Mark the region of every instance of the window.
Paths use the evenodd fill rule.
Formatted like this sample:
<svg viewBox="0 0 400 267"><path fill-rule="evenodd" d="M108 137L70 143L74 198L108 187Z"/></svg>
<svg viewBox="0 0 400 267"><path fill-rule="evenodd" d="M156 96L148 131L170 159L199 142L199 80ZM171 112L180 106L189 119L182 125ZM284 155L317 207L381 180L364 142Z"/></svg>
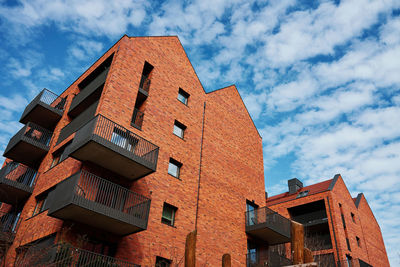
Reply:
<svg viewBox="0 0 400 267"><path fill-rule="evenodd" d="M343 213L342 212L341 216L344 229L346 229L346 225L345 220Z"/></svg>
<svg viewBox="0 0 400 267"><path fill-rule="evenodd" d="M169 174L177 178L181 177L180 176L180 170L183 164L171 158L170 159L168 169L168 174Z"/></svg>
<svg viewBox="0 0 400 267"><path fill-rule="evenodd" d="M179 122L175 120L173 129L173 133L177 136L183 139L184 137L184 133L186 129L186 126Z"/></svg>
<svg viewBox="0 0 400 267"><path fill-rule="evenodd" d="M348 238L346 238L347 247L350 252L351 250L350 243Z"/></svg>
<svg viewBox="0 0 400 267"><path fill-rule="evenodd" d="M353 222L356 223L355 219L355 215L352 213L351 212L351 217Z"/></svg>
<svg viewBox="0 0 400 267"><path fill-rule="evenodd" d="M57 151L53 153L53 160L51 164L50 169L52 168L64 160L69 156L69 148L72 142L72 140L71 140L61 148L57 150Z"/></svg>
<svg viewBox="0 0 400 267"><path fill-rule="evenodd" d="M177 208L169 204L165 203L164 203L163 207L162 218L162 223L172 226L174 226L175 219L175 215L177 210Z"/></svg>
<svg viewBox="0 0 400 267"><path fill-rule="evenodd" d="M361 243L360 238L356 236L356 239L358 247L361 247Z"/></svg>
<svg viewBox="0 0 400 267"><path fill-rule="evenodd" d="M132 152L133 152L135 148L137 143L138 143L138 139L130 135L129 134L129 133L123 130L118 128L114 128L111 138L111 142L119 146Z"/></svg>
<svg viewBox="0 0 400 267"><path fill-rule="evenodd" d="M155 267L170 267L172 262L171 260L157 256L156 259L156 263Z"/></svg>
<svg viewBox="0 0 400 267"><path fill-rule="evenodd" d="M246 207L247 217L246 215L247 221L247 225L253 225L257 224L256 208L257 210L258 206L254 202L247 200L246 201Z"/></svg>
<svg viewBox="0 0 400 267"><path fill-rule="evenodd" d="M178 92L178 97L177 99L182 103L186 105L188 105L188 99L190 95L182 89L180 88Z"/></svg>
<svg viewBox="0 0 400 267"><path fill-rule="evenodd" d="M351 256L347 255L346 254L346 259L347 265L348 267L352 267L352 260Z"/></svg>
<svg viewBox="0 0 400 267"><path fill-rule="evenodd" d="M306 190L301 192L297 195L296 199L297 198L299 198L307 196L309 192L309 190Z"/></svg>
<svg viewBox="0 0 400 267"><path fill-rule="evenodd" d="M49 199L48 197L49 193L55 188L53 188L49 190L48 191L41 194L36 198L36 203L32 216L36 215L48 209L49 209L49 204L51 203L47 200Z"/></svg>

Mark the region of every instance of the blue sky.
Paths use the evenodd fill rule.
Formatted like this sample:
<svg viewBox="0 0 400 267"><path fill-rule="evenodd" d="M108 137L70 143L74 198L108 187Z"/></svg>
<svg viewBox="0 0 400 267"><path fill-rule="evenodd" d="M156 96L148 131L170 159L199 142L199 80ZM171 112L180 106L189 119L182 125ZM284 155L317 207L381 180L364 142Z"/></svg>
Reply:
<svg viewBox="0 0 400 267"><path fill-rule="evenodd" d="M26 104L44 87L60 94L96 59L124 34L132 36L155 35L178 35L206 90L210 91L232 84L236 84L263 138L265 171L267 191L271 195L286 191L287 178L299 177L306 185L331 178L337 173L341 173L352 194L364 192L380 224L392 266L400 264L398 244L400 233L399 219L400 211L400 1L382 0L328 1L284 0L268 1L238 0L161 1L54 0L50 1L38 0L8 1L0 0L0 71L0 150L3 151L9 139L21 126L17 121Z"/></svg>

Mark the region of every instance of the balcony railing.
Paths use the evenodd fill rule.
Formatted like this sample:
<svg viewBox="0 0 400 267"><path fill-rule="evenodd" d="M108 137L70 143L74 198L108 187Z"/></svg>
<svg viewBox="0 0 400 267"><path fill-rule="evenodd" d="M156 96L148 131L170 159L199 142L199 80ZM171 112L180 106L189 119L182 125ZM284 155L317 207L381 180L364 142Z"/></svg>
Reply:
<svg viewBox="0 0 400 267"><path fill-rule="evenodd" d="M292 216L292 220L293 220L302 224L306 226L314 225L322 223L326 223L328 221L326 211L324 210L317 210L319 211L315 211L303 214L302 215Z"/></svg>
<svg viewBox="0 0 400 267"><path fill-rule="evenodd" d="M16 232L18 228L20 221L20 214L10 213L5 213L0 211L0 242L12 243L15 237Z"/></svg>
<svg viewBox="0 0 400 267"><path fill-rule="evenodd" d="M66 99L61 97L46 89L43 89L28 105L25 109L21 117L20 122L25 124L29 122L33 122L45 128L49 129L53 129L62 116L65 107Z"/></svg>
<svg viewBox="0 0 400 267"><path fill-rule="evenodd" d="M98 115L78 130L71 145L70 156L82 161L89 161L106 168L129 179L134 180L149 174L155 171L157 163L159 147L155 145L143 138L135 134L118 124L100 115Z"/></svg>
<svg viewBox="0 0 400 267"><path fill-rule="evenodd" d="M4 156L18 162L22 163L31 167L37 167L41 160L49 150L49 144L53 133L50 131L34 123L29 122L19 131L10 140L4 152Z"/></svg>
<svg viewBox="0 0 400 267"><path fill-rule="evenodd" d="M135 107L133 114L131 124L133 126L136 128L141 129L142 127L143 120L144 116L144 112L141 111L136 108Z"/></svg>
<svg viewBox="0 0 400 267"><path fill-rule="evenodd" d="M56 244L52 246L44 248L38 248L30 247L16 262L16 266L24 267L37 266L60 266L81 267L85 266L102 267L110 266L113 267L138 267L140 266L125 260L112 257L96 253L86 250L74 247L68 244Z"/></svg>
<svg viewBox="0 0 400 267"><path fill-rule="evenodd" d="M14 205L19 204L25 201L31 194L33 190L34 183L37 175L37 171L22 164L15 162L8 162L0 171L0 202L3 202Z"/></svg>
<svg viewBox="0 0 400 267"><path fill-rule="evenodd" d="M292 265L292 261L284 256L277 253L278 252L270 251L266 251L261 253L259 252L255 252L246 254L246 266L249 267L260 267L271 266L276 267L287 266Z"/></svg>
<svg viewBox="0 0 400 267"><path fill-rule="evenodd" d="M101 95L102 89L106 80L108 74L109 68L105 68L99 75L83 88L81 90L72 100L70 108L68 114L73 117L78 116L82 112L89 106L93 104L94 102L98 101Z"/></svg>
<svg viewBox="0 0 400 267"><path fill-rule="evenodd" d="M290 220L282 216L276 212L266 207L262 207L257 209L246 212L246 233L264 241L268 242L269 245L279 244L283 243L290 242L291 232L291 225Z"/></svg>
<svg viewBox="0 0 400 267"><path fill-rule="evenodd" d="M52 201L48 214L59 219L67 219L80 222L89 225L111 232L118 235L126 235L147 229L147 224L151 200L143 196L83 170L58 184L50 197Z"/></svg>

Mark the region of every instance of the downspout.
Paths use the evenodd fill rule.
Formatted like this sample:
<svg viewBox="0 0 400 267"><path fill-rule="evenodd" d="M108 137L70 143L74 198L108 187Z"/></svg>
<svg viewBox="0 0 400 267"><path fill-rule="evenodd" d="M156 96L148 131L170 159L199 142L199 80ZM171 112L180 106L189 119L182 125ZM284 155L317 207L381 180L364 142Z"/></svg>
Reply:
<svg viewBox="0 0 400 267"><path fill-rule="evenodd" d="M197 196L196 207L195 226L195 231L197 231L198 213L199 207L200 189L201 174L202 160L203 142L204 133L205 117L206 102L204 102L203 113L202 129L201 140L200 157L199 166L198 183Z"/></svg>

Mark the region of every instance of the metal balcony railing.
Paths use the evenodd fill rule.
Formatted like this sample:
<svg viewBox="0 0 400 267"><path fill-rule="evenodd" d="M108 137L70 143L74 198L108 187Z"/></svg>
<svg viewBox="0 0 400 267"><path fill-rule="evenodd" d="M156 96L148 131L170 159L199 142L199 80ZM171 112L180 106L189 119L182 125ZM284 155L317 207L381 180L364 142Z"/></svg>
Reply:
<svg viewBox="0 0 400 267"><path fill-rule="evenodd" d="M44 127L56 126L54 125L61 117L65 108L66 98L63 98L50 91L46 89L43 89L27 106L24 111L21 117L20 122L25 124L29 121L32 121Z"/></svg>
<svg viewBox="0 0 400 267"><path fill-rule="evenodd" d="M108 266L115 267L136 267L140 266L125 260L96 253L86 250L74 247L68 244L56 244L52 246L44 248L37 248L31 247L23 254L25 255L16 260L16 266L24 267L37 266L50 266L59 267L63 266L78 267L88 266L99 267L104 267Z"/></svg>
<svg viewBox="0 0 400 267"><path fill-rule="evenodd" d="M4 152L4 156L18 162L20 162L31 167L40 161L44 155L48 152L50 143L53 133L50 131L34 123L29 122L11 138Z"/></svg>
<svg viewBox="0 0 400 267"><path fill-rule="evenodd" d="M22 164L15 162L8 162L0 171L0 201L3 202L14 205L19 204L26 200L32 193L35 180L37 175L37 171Z"/></svg>
<svg viewBox="0 0 400 267"><path fill-rule="evenodd" d="M18 212L17 214L9 212L10 213L1 212L0 210L0 242L12 243L15 237L15 235L20 223L20 215Z"/></svg>
<svg viewBox="0 0 400 267"><path fill-rule="evenodd" d="M134 110L131 123L135 128L141 129L143 121L144 116L144 112L143 112L136 108L134 108Z"/></svg>
<svg viewBox="0 0 400 267"><path fill-rule="evenodd" d="M262 207L257 209L246 212L246 232L253 235L258 235L262 238L267 240L270 244L276 244L288 242L290 241L291 221L274 211L266 207Z"/></svg>
<svg viewBox="0 0 400 267"><path fill-rule="evenodd" d="M137 179L155 171L157 163L159 147L150 142L120 125L101 115L98 115L78 130L71 145L70 156L80 160L87 160L102 166L130 179Z"/></svg>
<svg viewBox="0 0 400 267"><path fill-rule="evenodd" d="M279 254L279 253L272 251L266 251L262 252L254 252L246 254L246 266L249 267L262 267L269 266L278 267L292 265L292 261L284 256Z"/></svg>
<svg viewBox="0 0 400 267"><path fill-rule="evenodd" d="M49 210L49 215L55 217L65 219L64 211L73 206L79 207L85 209L88 215L95 213L97 217L91 215L91 221L84 219L82 216L83 211L74 213L73 211L67 212L70 219L92 225L100 227L115 233L125 234L147 229L147 224L151 200L141 195L131 191L121 186L83 170L58 184L51 197L52 203ZM115 223L117 219L121 224ZM124 225L125 230L120 226ZM128 231L123 233L119 231Z"/></svg>

